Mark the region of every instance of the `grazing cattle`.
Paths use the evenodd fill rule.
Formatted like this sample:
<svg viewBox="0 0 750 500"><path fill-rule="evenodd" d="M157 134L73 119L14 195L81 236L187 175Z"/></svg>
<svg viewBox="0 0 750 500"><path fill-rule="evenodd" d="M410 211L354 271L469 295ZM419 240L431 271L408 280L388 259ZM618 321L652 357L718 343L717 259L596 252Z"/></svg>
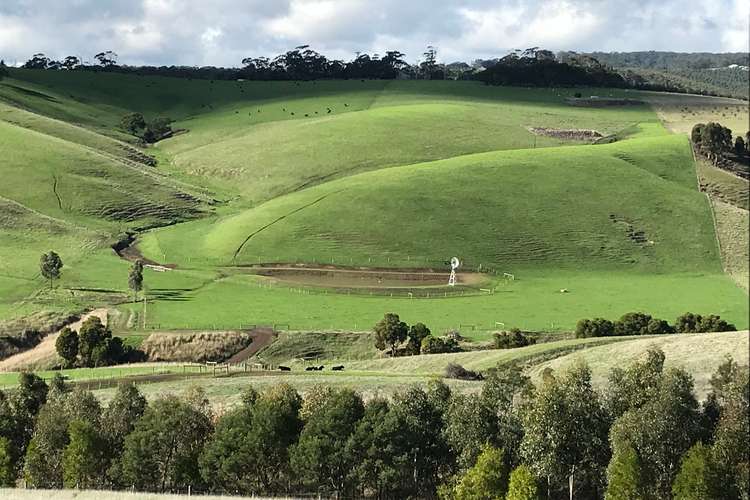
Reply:
<svg viewBox="0 0 750 500"><path fill-rule="evenodd" d="M324 368L324 366L322 365L317 368L318 371L322 371Z"/></svg>
<svg viewBox="0 0 750 500"><path fill-rule="evenodd" d="M346 103L343 105L346 107L348 107L348 104Z"/></svg>
<svg viewBox="0 0 750 500"><path fill-rule="evenodd" d="M291 368L286 366L278 366L278 369L281 371L291 371Z"/></svg>
<svg viewBox="0 0 750 500"><path fill-rule="evenodd" d="M344 370L344 366L343 365L340 365L332 367L332 371L342 371Z"/></svg>
<svg viewBox="0 0 750 500"><path fill-rule="evenodd" d="M293 116L296 114L293 112L289 113Z"/></svg>
<svg viewBox="0 0 750 500"><path fill-rule="evenodd" d="M317 368L312 366L308 367L307 368L306 366L305 371L313 371L317 370Z"/></svg>
<svg viewBox="0 0 750 500"><path fill-rule="evenodd" d="M310 115L306 113L304 116L307 117Z"/></svg>
<svg viewBox="0 0 750 500"><path fill-rule="evenodd" d="M327 108L327 114L330 114L332 112L331 108Z"/></svg>

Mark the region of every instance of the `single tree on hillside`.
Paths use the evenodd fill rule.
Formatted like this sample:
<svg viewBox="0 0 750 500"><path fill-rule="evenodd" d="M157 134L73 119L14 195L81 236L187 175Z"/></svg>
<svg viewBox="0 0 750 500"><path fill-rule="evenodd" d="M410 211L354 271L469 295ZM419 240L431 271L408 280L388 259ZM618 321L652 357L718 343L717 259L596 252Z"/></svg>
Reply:
<svg viewBox="0 0 750 500"><path fill-rule="evenodd" d="M131 291L133 291L134 297L136 301L138 293L142 290L143 280L143 266L142 261L138 260L132 264L128 277L128 286Z"/></svg>
<svg viewBox="0 0 750 500"><path fill-rule="evenodd" d="M68 56L62 61L61 66L67 70L73 70L81 65L81 59L76 56Z"/></svg>
<svg viewBox="0 0 750 500"><path fill-rule="evenodd" d="M49 281L51 290L53 280L59 279L61 270L63 266L63 263L59 255L53 251L42 255L40 259L40 270L43 277Z"/></svg>
<svg viewBox="0 0 750 500"><path fill-rule="evenodd" d="M0 60L0 80L1 80L9 74L6 66L4 60Z"/></svg>
<svg viewBox="0 0 750 500"><path fill-rule="evenodd" d="M735 140L734 147L736 154L741 156L745 154L746 152L746 145L745 141L741 136L737 136Z"/></svg>
<svg viewBox="0 0 750 500"><path fill-rule="evenodd" d="M133 135L140 135L146 127L146 123L144 118L141 113L134 112L126 114L120 121L120 125L122 129Z"/></svg>
<svg viewBox="0 0 750 500"><path fill-rule="evenodd" d="M61 331L56 340L56 350L59 356L64 360L64 364L67 369L74 366L78 353L79 339L77 333L69 328L66 327Z"/></svg>
<svg viewBox="0 0 750 500"><path fill-rule="evenodd" d="M396 346L405 341L408 333L408 325L400 320L399 315L392 313L388 313L375 325L374 330L376 337L376 347L381 350L385 350L390 345L392 357L396 355Z"/></svg>
<svg viewBox="0 0 750 500"><path fill-rule="evenodd" d="M426 337L431 335L430 329L424 324L420 322L415 324L410 327L408 335L408 348L411 354L420 354L422 341Z"/></svg>

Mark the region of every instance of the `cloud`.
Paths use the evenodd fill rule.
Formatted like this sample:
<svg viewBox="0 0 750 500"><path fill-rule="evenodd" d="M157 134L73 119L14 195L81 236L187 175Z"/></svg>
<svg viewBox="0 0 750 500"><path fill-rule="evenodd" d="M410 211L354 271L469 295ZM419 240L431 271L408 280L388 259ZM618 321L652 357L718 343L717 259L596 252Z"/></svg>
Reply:
<svg viewBox="0 0 750 500"><path fill-rule="evenodd" d="M133 64L237 65L244 56L274 55L305 43L331 57L349 59L357 52L381 53L392 48L406 52L408 61L417 61L428 44L437 46L442 61L466 60L500 56L513 49L539 46L553 50L608 51L657 50L722 52L748 50L748 21L745 0L525 0L214 0L210 2L203 0L1 0L0 5L0 57L10 61L24 61L37 51L58 59L73 53L90 60L96 52L109 49L118 53L122 62Z"/></svg>

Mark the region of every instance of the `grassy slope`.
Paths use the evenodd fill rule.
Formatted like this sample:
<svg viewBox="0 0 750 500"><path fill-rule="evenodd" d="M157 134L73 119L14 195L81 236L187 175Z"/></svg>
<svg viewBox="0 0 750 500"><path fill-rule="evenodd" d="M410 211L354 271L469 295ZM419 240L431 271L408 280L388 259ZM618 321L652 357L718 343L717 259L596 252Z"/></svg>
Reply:
<svg viewBox="0 0 750 500"><path fill-rule="evenodd" d="M716 220L717 232L721 244L723 261L727 273L743 288L747 291L750 287L750 278L749 265L750 257L750 241L749 237L750 217L747 211L730 204L715 200L713 203Z"/></svg>
<svg viewBox="0 0 750 500"><path fill-rule="evenodd" d="M741 365L748 365L749 336L747 331L707 334L673 335L654 337L596 347L564 356L542 363L532 370L532 378L538 378L543 370L548 367L558 370L567 366L579 359L585 360L592 369L595 384L602 387L606 382L609 371L615 366L624 368L644 354L652 346L657 346L665 352L667 366L683 367L694 376L698 397L704 398L708 390L710 377L726 356L731 356Z"/></svg>

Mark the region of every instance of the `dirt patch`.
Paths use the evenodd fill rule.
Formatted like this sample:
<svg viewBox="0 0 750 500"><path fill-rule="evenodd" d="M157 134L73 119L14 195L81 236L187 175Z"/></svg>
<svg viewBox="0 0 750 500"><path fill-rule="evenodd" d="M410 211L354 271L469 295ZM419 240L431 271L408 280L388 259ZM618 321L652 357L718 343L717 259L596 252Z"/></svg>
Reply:
<svg viewBox="0 0 750 500"><path fill-rule="evenodd" d="M17 371L27 369L44 369L54 367L58 362L55 344L61 329L44 337L40 343L33 348L19 353L0 361L0 371ZM66 326L77 332L85 320L93 316L98 317L105 326L109 317L106 308L97 309L85 314L77 321Z"/></svg>
<svg viewBox="0 0 750 500"><path fill-rule="evenodd" d="M447 285L450 272L416 268L410 269L352 268L333 266L313 266L289 264L275 264L243 267L238 268L252 274L268 277L280 282L302 285L332 288L361 289L399 289L421 287L441 287ZM457 274L457 286L478 286L487 281L487 277L480 273L462 272Z"/></svg>
<svg viewBox="0 0 750 500"><path fill-rule="evenodd" d="M150 361L215 362L224 361L242 352L247 352L250 347L254 347L253 353L263 346L256 346L255 340L260 336L252 331L199 331L197 332L164 332L154 333L144 340L140 347L147 355ZM265 340L265 336L260 334L261 340ZM271 330L269 337L273 338Z"/></svg>
<svg viewBox="0 0 750 500"><path fill-rule="evenodd" d="M532 133L536 135L544 136L567 140L577 140L581 141L594 142L603 137L603 134L595 130L579 129L559 129L539 127L529 127L528 130Z"/></svg>
<svg viewBox="0 0 750 500"><path fill-rule="evenodd" d="M605 107L618 106L641 105L645 104L645 102L640 100L627 98L615 98L607 97L591 96L587 98L565 98L566 103L573 106L586 107Z"/></svg>
<svg viewBox="0 0 750 500"><path fill-rule="evenodd" d="M252 340L252 343L244 349L234 354L231 358L227 360L227 363L232 364L237 364L243 362L253 356L261 350L271 344L275 339L275 331L271 328L260 327L255 329L250 332Z"/></svg>

